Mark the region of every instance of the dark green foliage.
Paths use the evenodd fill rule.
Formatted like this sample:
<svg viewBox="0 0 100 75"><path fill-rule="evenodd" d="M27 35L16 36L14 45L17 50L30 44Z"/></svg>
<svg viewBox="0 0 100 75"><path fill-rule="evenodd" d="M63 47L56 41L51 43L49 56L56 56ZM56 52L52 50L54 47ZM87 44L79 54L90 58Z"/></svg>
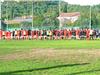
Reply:
<svg viewBox="0 0 100 75"><path fill-rule="evenodd" d="M20 28L27 29L25 30L31 29L32 25L31 27L32 24L29 22L23 22L22 21L21 26Z"/></svg>

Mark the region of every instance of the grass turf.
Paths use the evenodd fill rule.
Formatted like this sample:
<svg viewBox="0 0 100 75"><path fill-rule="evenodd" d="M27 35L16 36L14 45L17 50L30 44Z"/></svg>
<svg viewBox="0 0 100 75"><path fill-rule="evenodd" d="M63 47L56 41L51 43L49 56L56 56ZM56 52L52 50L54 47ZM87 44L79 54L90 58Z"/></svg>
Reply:
<svg viewBox="0 0 100 75"><path fill-rule="evenodd" d="M0 48L100 48L99 43L100 45L100 40L11 40L5 41L7 40L1 40L0 43L1 47L0 45Z"/></svg>
<svg viewBox="0 0 100 75"><path fill-rule="evenodd" d="M0 43L0 54L4 54L14 52L16 51L20 51L24 50L25 51L29 50L33 48L52 48L65 49L63 48L67 49L65 48L69 49L67 48L72 49L100 49L100 40L7 40L9 41L5 40L1 40Z"/></svg>
<svg viewBox="0 0 100 75"><path fill-rule="evenodd" d="M61 59L58 57L56 57L60 60L52 58L51 60L48 60L48 58L41 58L43 57L37 58L25 59L5 60L0 60L0 75L99 75L100 73L100 58L88 58L88 55L82 55L76 59ZM4 55L11 54L18 52L25 52L30 51L34 48L38 48L41 49L46 48L48 51L48 48L54 48L59 51L59 49L62 53L63 49L67 50L63 52L67 52L68 49L75 49L77 53L77 49L91 49L95 51L95 49L100 49L100 41L98 40L89 41L85 40L54 40L23 40L19 41L15 40L8 41L4 40L1 40L0 43L0 55ZM78 61L81 60L83 61ZM84 60L84 64L83 62ZM88 61L85 61L86 60ZM86 63L88 64L85 64Z"/></svg>

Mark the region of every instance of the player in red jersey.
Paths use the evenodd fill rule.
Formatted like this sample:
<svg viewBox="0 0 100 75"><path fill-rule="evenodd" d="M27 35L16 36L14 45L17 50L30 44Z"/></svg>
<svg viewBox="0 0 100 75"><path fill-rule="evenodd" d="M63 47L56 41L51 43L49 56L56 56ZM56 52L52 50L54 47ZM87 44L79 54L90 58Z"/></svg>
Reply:
<svg viewBox="0 0 100 75"><path fill-rule="evenodd" d="M0 41L2 38L2 30L0 28Z"/></svg>
<svg viewBox="0 0 100 75"><path fill-rule="evenodd" d="M26 34L25 39L28 39L28 30L25 30Z"/></svg>
<svg viewBox="0 0 100 75"><path fill-rule="evenodd" d="M6 31L5 34L5 39L8 39L8 31Z"/></svg>
<svg viewBox="0 0 100 75"><path fill-rule="evenodd" d="M11 33L12 32L8 31L7 36L7 40L10 40L11 38Z"/></svg>
<svg viewBox="0 0 100 75"><path fill-rule="evenodd" d="M67 39L67 30L65 28L64 33L64 39Z"/></svg>
<svg viewBox="0 0 100 75"><path fill-rule="evenodd" d="M34 39L34 31L32 29L32 39Z"/></svg>
<svg viewBox="0 0 100 75"><path fill-rule="evenodd" d="M58 37L58 30L56 30L55 33L55 38L57 41Z"/></svg>
<svg viewBox="0 0 100 75"><path fill-rule="evenodd" d="M34 33L34 37L32 38L36 39L37 35L37 31L35 29Z"/></svg>
<svg viewBox="0 0 100 75"><path fill-rule="evenodd" d="M86 39L89 40L90 38L90 34L89 36L90 30L88 29L86 29Z"/></svg>
<svg viewBox="0 0 100 75"><path fill-rule="evenodd" d="M72 35L72 34L71 30L68 30L68 39L71 39Z"/></svg>
<svg viewBox="0 0 100 75"><path fill-rule="evenodd" d="M38 39L39 35L38 36L39 31L36 31L36 41Z"/></svg>

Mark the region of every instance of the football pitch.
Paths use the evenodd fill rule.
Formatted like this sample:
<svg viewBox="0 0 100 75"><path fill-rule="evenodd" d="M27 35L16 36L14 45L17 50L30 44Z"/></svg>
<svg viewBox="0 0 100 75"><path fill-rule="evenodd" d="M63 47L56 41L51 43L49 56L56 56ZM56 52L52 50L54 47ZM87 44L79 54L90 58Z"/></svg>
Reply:
<svg viewBox="0 0 100 75"><path fill-rule="evenodd" d="M100 75L100 40L0 40L0 75Z"/></svg>

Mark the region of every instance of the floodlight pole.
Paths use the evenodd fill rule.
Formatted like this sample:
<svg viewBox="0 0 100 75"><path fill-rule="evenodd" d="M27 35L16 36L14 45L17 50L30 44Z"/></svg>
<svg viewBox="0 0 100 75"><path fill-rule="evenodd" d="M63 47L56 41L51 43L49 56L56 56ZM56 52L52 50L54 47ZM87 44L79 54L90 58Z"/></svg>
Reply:
<svg viewBox="0 0 100 75"><path fill-rule="evenodd" d="M33 28L33 0L32 2L32 30Z"/></svg>
<svg viewBox="0 0 100 75"><path fill-rule="evenodd" d="M0 30L1 28L1 0L0 1Z"/></svg>
<svg viewBox="0 0 100 75"><path fill-rule="evenodd" d="M59 29L61 29L61 25L62 27L60 16L61 10L60 6L61 8L60 4L60 0L59 1Z"/></svg>
<svg viewBox="0 0 100 75"><path fill-rule="evenodd" d="M91 30L91 4L90 7L90 20L89 27Z"/></svg>
<svg viewBox="0 0 100 75"><path fill-rule="evenodd" d="M8 4L8 0L7 2L6 13L6 17L7 19L5 20L8 20L7 12ZM7 31L8 29L8 22L7 24Z"/></svg>

